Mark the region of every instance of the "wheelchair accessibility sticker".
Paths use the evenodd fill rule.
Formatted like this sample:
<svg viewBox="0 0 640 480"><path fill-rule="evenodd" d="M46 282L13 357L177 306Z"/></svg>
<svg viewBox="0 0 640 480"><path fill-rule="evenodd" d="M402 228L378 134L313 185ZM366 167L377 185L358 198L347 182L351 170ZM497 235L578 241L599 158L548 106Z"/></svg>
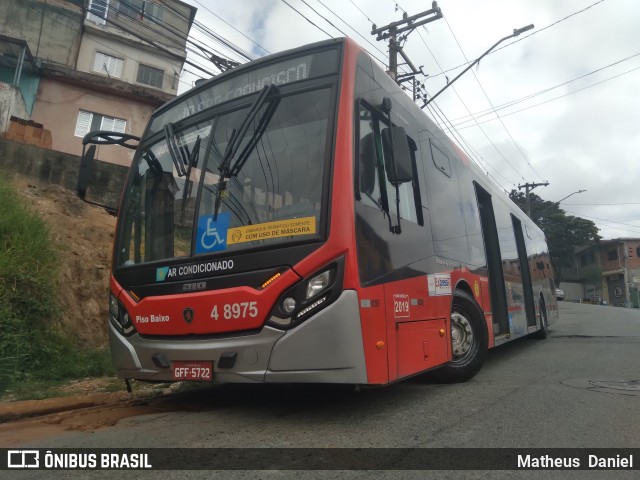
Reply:
<svg viewBox="0 0 640 480"><path fill-rule="evenodd" d="M214 221L214 216L210 215L200 216L198 220L198 227L196 245L196 253L204 253L225 250L227 247L227 234L230 223L230 212L224 212L218 214L217 220Z"/></svg>

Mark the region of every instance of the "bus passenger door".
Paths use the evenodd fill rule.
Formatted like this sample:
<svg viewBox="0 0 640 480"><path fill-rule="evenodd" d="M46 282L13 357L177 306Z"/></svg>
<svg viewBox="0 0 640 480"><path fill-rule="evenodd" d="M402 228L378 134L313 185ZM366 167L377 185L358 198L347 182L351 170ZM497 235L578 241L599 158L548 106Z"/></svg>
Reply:
<svg viewBox="0 0 640 480"><path fill-rule="evenodd" d="M533 291L529 264L521 221L512 215L512 219L515 235L521 274L526 313L527 327L536 327L535 308L533 296Z"/></svg>
<svg viewBox="0 0 640 480"><path fill-rule="evenodd" d="M491 305L493 315L494 335L509 334L509 330L508 313L506 299L506 295L499 242L495 216L492 203L491 195L474 181L479 210L486 253Z"/></svg>

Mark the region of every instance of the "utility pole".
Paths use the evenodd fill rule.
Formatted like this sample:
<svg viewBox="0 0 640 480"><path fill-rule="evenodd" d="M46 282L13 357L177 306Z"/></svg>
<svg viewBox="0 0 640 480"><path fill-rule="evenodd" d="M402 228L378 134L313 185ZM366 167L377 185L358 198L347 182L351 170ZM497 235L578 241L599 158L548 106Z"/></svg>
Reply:
<svg viewBox="0 0 640 480"><path fill-rule="evenodd" d="M377 28L375 24L372 27L371 35L377 35L376 40L382 40L389 39L389 69L388 73L393 80L400 84L409 80L413 80L414 101L416 96L415 76L419 74L423 74L422 67L416 68L403 50L400 41L404 40L415 28L431 22L438 19L442 18L442 13L436 2L434 1L430 10L408 17L405 11L403 16L403 20L393 22L383 27ZM411 70L411 73L398 76L398 53L402 57ZM398 35L407 32L403 37L398 38Z"/></svg>
<svg viewBox="0 0 640 480"><path fill-rule="evenodd" d="M548 181L543 183L527 183L523 185L518 185L518 189L520 189L525 188L526 196L526 202L527 214L530 218L531 216L531 210L530 199L529 195L530 191L539 186L547 186L549 185Z"/></svg>

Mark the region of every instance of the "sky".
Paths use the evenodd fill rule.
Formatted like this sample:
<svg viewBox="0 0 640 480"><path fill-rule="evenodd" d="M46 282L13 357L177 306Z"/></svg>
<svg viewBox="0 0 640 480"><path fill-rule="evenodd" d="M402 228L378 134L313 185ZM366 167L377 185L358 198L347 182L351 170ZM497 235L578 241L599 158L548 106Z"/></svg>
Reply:
<svg viewBox="0 0 640 480"><path fill-rule="evenodd" d="M526 183L550 183L532 190L545 200L558 202L567 213L594 221L604 239L640 237L640 28L640 0L442 0L437 3L445 17L413 30L402 47L415 66L423 66L425 90L432 96L463 70L467 61L473 61L503 37L511 35L513 30L533 23L536 27L514 39L505 40L436 99L427 113L445 129L452 130L450 135L506 192ZM256 57L335 37L349 36L369 51L381 64L388 62L388 45L371 35L372 22L380 27L402 19L403 11L411 16L432 8L429 1L404 0L184 0L198 9L196 20ZM181 92L192 86L197 70L187 65L181 80ZM192 34L223 53L229 52L192 29Z"/></svg>

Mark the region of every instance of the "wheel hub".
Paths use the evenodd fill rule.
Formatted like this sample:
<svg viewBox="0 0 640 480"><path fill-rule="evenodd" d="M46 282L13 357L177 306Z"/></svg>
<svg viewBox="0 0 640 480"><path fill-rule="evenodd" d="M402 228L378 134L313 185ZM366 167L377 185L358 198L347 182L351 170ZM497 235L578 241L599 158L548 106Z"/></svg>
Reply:
<svg viewBox="0 0 640 480"><path fill-rule="evenodd" d="M454 359L460 359L469 353L473 344L474 337L470 322L466 317L459 313L453 312L451 315L451 332L452 350Z"/></svg>

